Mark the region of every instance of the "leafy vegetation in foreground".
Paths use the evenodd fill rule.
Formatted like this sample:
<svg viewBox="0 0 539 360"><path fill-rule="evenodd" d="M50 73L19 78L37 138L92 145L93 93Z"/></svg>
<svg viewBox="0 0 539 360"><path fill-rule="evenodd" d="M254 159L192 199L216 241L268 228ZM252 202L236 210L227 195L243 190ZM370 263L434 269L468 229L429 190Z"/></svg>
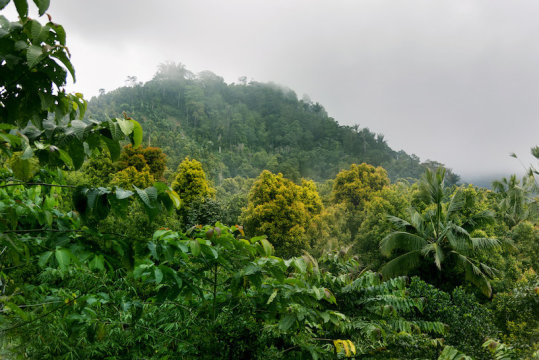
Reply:
<svg viewBox="0 0 539 360"><path fill-rule="evenodd" d="M54 359L319 359L346 358L369 359L538 359L538 221L536 169L524 179L502 179L494 185L495 192L471 186L454 186L455 178L444 170L427 171L419 183L391 182L393 161L383 161L383 140L371 148L372 133L331 125L326 136L314 137L314 133L330 123L320 105L298 100L288 92L255 83L227 86L209 73L193 77L181 66L163 66L151 83L117 90L109 99L131 96L131 112L157 119L162 110L179 111L190 126L165 148L143 146L142 126L126 114L115 119L86 120L86 102L80 94L65 94L66 74L74 75L62 27L51 20L44 25L28 16L28 1L16 0L20 20L12 23L0 15L0 188L0 356L8 358ZM297 122L286 121L289 127L320 119L304 140L292 137L299 133L280 126L251 128L280 152L268 162L261 147L257 148L240 136L247 127L226 128L226 121L238 118L238 111L258 124L298 115ZM329 169L295 166L317 152L324 155L315 159L343 158ZM206 151L209 131L213 125L222 131L210 146L218 147L218 157ZM358 154L387 167L389 171L365 163L353 164ZM181 162L175 172L167 170L167 153ZM310 154L307 150L313 139L328 143ZM47 11L49 1L35 0L40 17ZM310 174L322 183L298 179ZM235 154L239 160L238 171L232 169ZM410 169L417 169L418 161L412 160ZM222 117L224 105L231 117ZM203 166L215 170L207 176ZM0 1L0 10L11 1ZM151 121L143 122L154 132ZM532 150L539 160L539 147ZM210 179L220 179L216 188Z"/></svg>

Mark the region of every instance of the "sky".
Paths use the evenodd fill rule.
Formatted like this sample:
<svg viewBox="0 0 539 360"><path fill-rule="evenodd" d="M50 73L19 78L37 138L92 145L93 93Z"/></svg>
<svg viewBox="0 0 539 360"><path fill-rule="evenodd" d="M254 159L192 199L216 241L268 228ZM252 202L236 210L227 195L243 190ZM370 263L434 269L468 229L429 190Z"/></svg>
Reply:
<svg viewBox="0 0 539 360"><path fill-rule="evenodd" d="M465 179L520 172L533 161L529 149L539 143L539 2L535 0L327 0L149 0L52 0L49 11L54 21L65 26L78 81L67 89L82 92L88 98L97 94L100 87L108 91L124 85L127 76L137 76L140 81L150 81L159 64L167 61L180 62L193 72L210 70L230 83L242 76L261 82L274 82L290 88L301 98L306 94L314 102L319 102L340 124L367 127L375 133L381 133L392 148L444 163ZM5 11L13 20L14 8ZM519 160L510 157L509 153L517 153ZM30 16L38 16L34 7Z"/></svg>

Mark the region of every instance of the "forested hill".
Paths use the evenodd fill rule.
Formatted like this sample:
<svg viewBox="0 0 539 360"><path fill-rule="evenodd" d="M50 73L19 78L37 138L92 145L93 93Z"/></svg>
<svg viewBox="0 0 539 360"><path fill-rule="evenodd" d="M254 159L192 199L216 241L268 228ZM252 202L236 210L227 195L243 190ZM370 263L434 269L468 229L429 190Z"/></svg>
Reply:
<svg viewBox="0 0 539 360"><path fill-rule="evenodd" d="M285 177L298 181L301 177L319 180L334 178L340 169L347 168L352 163L367 163L385 168L392 180L399 178L417 178L423 173L426 166L435 167L441 165L434 162L421 163L417 156L392 150L385 141L383 136L357 126L343 126L329 116L322 105L306 100L300 100L293 91L276 85L241 81L237 84L226 84L222 78L210 72L202 72L196 76L180 64L161 64L156 74L152 80L144 84L137 82L135 77L130 77L126 86L93 98L89 105L89 116L98 119L120 116L123 111L143 124L147 144L162 147L169 158L169 167L174 169L185 156L191 156L201 161L214 180L235 176L256 177L263 169L283 173ZM458 177L450 173L449 182L456 182Z"/></svg>

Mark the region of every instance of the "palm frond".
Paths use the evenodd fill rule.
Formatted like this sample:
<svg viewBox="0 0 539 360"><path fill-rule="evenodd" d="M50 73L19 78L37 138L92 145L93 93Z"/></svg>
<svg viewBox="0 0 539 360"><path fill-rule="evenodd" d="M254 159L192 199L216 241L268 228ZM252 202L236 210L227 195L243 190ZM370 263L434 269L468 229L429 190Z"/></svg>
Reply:
<svg viewBox="0 0 539 360"><path fill-rule="evenodd" d="M435 263L438 269L441 270L441 265L444 260L445 256L445 255L441 246L438 245L440 244L435 244L437 245L435 249L435 258L434 256Z"/></svg>
<svg viewBox="0 0 539 360"><path fill-rule="evenodd" d="M400 231L398 232L394 232L386 236L380 243L380 250L383 255L389 257L394 249L400 249L409 251L420 250L426 245L427 245L427 241L421 237L417 235L406 232Z"/></svg>
<svg viewBox="0 0 539 360"><path fill-rule="evenodd" d="M387 215L387 219L393 224L399 228L404 229L405 229L412 226L409 222L401 218L394 216L390 215Z"/></svg>
<svg viewBox="0 0 539 360"><path fill-rule="evenodd" d="M420 251L417 250L408 252L393 259L384 265L380 270L384 278L389 278L393 277L397 275L402 275L406 274L411 270L417 267L420 263L422 257Z"/></svg>
<svg viewBox="0 0 539 360"><path fill-rule="evenodd" d="M451 198L450 202L447 209L447 218L449 219L455 214L462 210L466 200L463 192L462 192L459 188Z"/></svg>
<svg viewBox="0 0 539 360"><path fill-rule="evenodd" d="M440 167L434 173L431 169L427 169L419 185L420 192L423 198L428 203L437 204L441 204L443 199L444 194L444 190L445 168Z"/></svg>
<svg viewBox="0 0 539 360"><path fill-rule="evenodd" d="M423 216L416 210L412 208L411 210L410 208L410 222L413 227L419 234L423 234L425 229L424 220Z"/></svg>
<svg viewBox="0 0 539 360"><path fill-rule="evenodd" d="M464 227L468 227L468 226L472 228L483 224L490 223L494 220L495 216L494 212L490 210L484 210L480 212L475 214L470 217L464 222L462 226Z"/></svg>
<svg viewBox="0 0 539 360"><path fill-rule="evenodd" d="M452 222L448 222L450 223L445 224L441 239L446 238L449 242L452 249L461 252L469 252L472 248L472 246L469 233L463 228L459 226Z"/></svg>
<svg viewBox="0 0 539 360"><path fill-rule="evenodd" d="M498 270L483 263L480 263L480 267L483 273L485 273L488 277L492 278L499 272Z"/></svg>
<svg viewBox="0 0 539 360"><path fill-rule="evenodd" d="M444 348L444 349L438 358L438 360L472 360L472 358L459 351L459 350L451 346L447 345Z"/></svg>
<svg viewBox="0 0 539 360"><path fill-rule="evenodd" d="M421 252L424 257L429 257L430 254L434 254L433 255L434 262L439 271L440 269L441 271L441 265L445 257L443 251L442 247L437 243L430 243L428 244L422 248Z"/></svg>
<svg viewBox="0 0 539 360"><path fill-rule="evenodd" d="M499 248L500 246L500 242L498 239L490 238L470 238L471 243L474 250L485 250Z"/></svg>
<svg viewBox="0 0 539 360"><path fill-rule="evenodd" d="M490 298L492 295L492 289L489 281L486 276L479 267L474 264L469 258L462 254L456 252L452 252L457 255L457 258L463 266L465 270L465 279L470 282L474 285L486 296Z"/></svg>

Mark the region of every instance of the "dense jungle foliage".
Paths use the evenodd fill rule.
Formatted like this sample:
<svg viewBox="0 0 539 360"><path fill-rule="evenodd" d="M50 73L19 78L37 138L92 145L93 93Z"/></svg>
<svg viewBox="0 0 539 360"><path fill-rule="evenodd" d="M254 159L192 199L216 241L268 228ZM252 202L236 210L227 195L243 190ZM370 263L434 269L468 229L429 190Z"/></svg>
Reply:
<svg viewBox="0 0 539 360"><path fill-rule="evenodd" d="M28 16L35 9L25 0L13 0L20 20L10 21L0 14L0 358L13 359L434 359L539 359L539 237L538 170L532 167L522 180L514 176L494 182L493 190L457 183L458 177L436 162L420 163L416 157L390 150L382 139L363 128L339 126L320 105L297 99L291 90L253 82L228 85L210 72L195 76L177 64L162 65L152 81L121 88L93 99L88 107L82 95L65 93L66 78L75 75L66 43L66 31L49 16L45 23ZM49 0L34 0L40 18L47 12ZM0 11L12 2L0 0ZM539 160L538 146L531 153Z"/></svg>

